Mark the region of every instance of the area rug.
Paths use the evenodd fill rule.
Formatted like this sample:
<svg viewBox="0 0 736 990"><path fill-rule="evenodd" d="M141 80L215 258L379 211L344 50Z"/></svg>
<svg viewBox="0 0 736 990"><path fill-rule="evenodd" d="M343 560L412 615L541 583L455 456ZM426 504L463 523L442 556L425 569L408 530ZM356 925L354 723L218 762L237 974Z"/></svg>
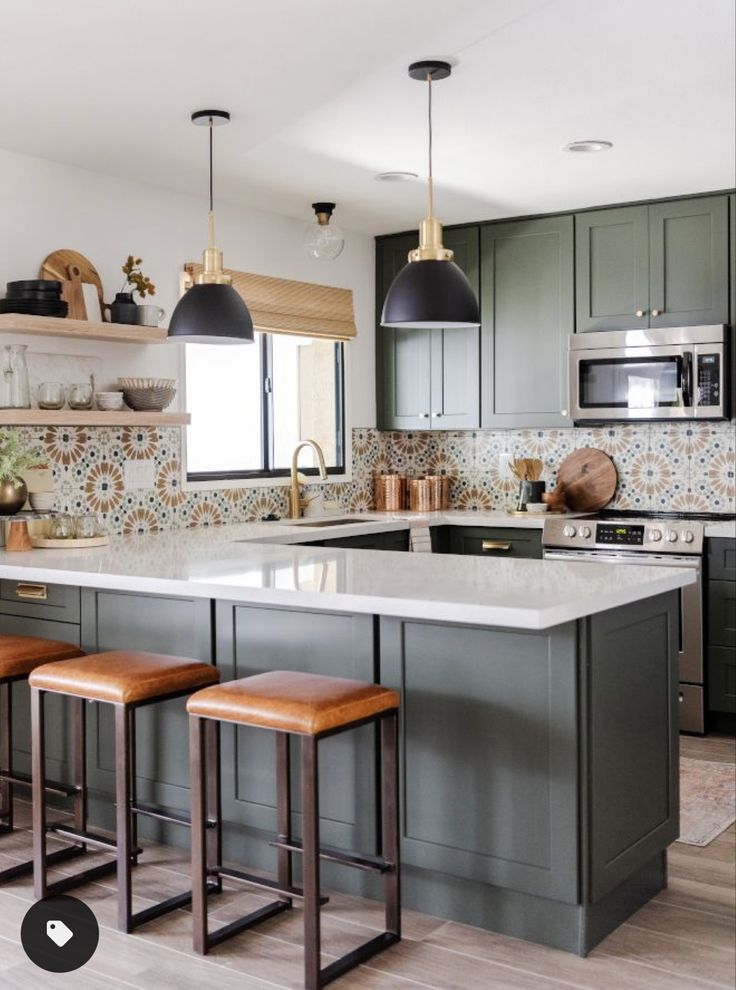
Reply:
<svg viewBox="0 0 736 990"><path fill-rule="evenodd" d="M680 831L679 842L696 846L706 846L736 820L736 768L731 764L680 758Z"/></svg>

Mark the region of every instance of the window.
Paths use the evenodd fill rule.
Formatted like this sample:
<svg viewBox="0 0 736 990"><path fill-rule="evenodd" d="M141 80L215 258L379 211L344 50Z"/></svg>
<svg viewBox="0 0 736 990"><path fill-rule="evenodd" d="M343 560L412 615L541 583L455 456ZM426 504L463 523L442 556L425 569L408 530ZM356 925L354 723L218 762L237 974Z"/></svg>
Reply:
<svg viewBox="0 0 736 990"><path fill-rule="evenodd" d="M323 449L329 473L344 471L344 343L333 340L283 334L256 333L253 345L221 346L188 343L185 348L186 374L186 407L193 419L186 433L187 453L187 480L209 481L287 476L294 448L304 437L316 440ZM307 447L300 459L300 470L308 474L318 473L313 452Z"/></svg>

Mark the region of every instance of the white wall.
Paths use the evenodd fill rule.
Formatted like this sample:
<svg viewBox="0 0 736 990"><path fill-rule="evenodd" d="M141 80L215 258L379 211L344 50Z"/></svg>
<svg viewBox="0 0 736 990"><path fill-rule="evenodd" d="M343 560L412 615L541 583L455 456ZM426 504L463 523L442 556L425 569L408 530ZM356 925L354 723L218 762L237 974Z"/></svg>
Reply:
<svg viewBox="0 0 736 990"><path fill-rule="evenodd" d="M205 183L189 197L153 185L137 183L53 162L0 150L0 292L3 296L6 281L37 277L41 261L56 248L77 249L91 260L100 273L108 303L122 286L120 267L130 252L143 259L143 270L158 286L154 300L170 314L178 296L178 275L185 261L200 261L207 235L207 208ZM301 245L305 222L216 201L218 246L224 251L225 267L353 289L358 338L348 345L347 402L350 426L374 426L376 421L374 390L374 239L364 234L347 232L344 253L333 262L317 262L306 257ZM119 375L179 376L179 345L168 344L148 347L1 335L0 343L24 342L34 351L73 354L92 354L103 359L103 372L112 381Z"/></svg>

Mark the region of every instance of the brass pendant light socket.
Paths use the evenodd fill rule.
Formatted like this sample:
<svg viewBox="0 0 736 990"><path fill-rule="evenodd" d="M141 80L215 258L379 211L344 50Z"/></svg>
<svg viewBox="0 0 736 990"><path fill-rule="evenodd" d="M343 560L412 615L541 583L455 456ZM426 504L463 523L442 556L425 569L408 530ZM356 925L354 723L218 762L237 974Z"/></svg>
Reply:
<svg viewBox="0 0 736 990"><path fill-rule="evenodd" d="M317 202L312 204L312 209L314 210L319 226L325 226L329 225L330 220L335 208L336 204L329 202Z"/></svg>
<svg viewBox="0 0 736 990"><path fill-rule="evenodd" d="M429 216L421 221L419 232L419 247L410 251L407 258L410 262L426 260L445 261L452 261L455 253L450 249L445 248L442 243L442 236L443 230L442 223L433 216Z"/></svg>

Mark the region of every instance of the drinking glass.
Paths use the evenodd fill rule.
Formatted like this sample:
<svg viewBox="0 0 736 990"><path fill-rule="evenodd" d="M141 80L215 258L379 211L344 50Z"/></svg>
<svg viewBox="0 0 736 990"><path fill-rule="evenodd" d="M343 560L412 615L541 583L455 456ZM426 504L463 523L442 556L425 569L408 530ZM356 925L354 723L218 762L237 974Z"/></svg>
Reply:
<svg viewBox="0 0 736 990"><path fill-rule="evenodd" d="M77 539L89 539L97 537L101 535L101 530L98 518L95 514L86 514L76 518L76 535Z"/></svg>
<svg viewBox="0 0 736 990"><path fill-rule="evenodd" d="M62 383L56 382L43 382L38 389L38 406L42 409L46 409L57 410L63 408L65 400L64 387Z"/></svg>
<svg viewBox="0 0 736 990"><path fill-rule="evenodd" d="M93 388L90 383L79 383L69 386L67 393L67 401L70 409L79 410L87 410L92 408Z"/></svg>
<svg viewBox="0 0 736 990"><path fill-rule="evenodd" d="M74 539L76 530L75 522L72 516L68 514L59 514L52 519L49 528L49 538L54 539Z"/></svg>

